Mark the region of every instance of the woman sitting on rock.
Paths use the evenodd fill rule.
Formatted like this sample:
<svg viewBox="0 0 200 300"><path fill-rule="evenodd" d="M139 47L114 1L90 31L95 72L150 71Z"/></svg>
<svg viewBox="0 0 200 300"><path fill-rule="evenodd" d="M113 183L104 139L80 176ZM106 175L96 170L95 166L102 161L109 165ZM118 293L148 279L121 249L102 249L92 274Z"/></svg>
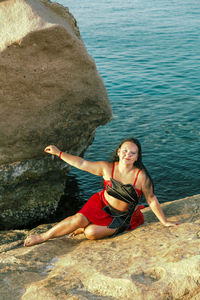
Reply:
<svg viewBox="0 0 200 300"><path fill-rule="evenodd" d="M154 213L164 226L172 226L177 225L173 222L169 222L165 217L156 196L154 194L153 184L151 179L142 162L141 146L138 140L133 138L128 138L121 142L116 151L116 155L113 163L104 161L91 162L79 157L61 151L55 146L51 145L45 148L45 152L53 155L57 155L61 159L70 165L98 176L102 176L104 180L105 189L93 195L86 203L78 213L63 220L46 232L40 235L32 235L27 237L24 243L25 246L30 246L44 242L50 239L62 236L71 233L74 235L83 232L88 239L98 239L109 236L113 236L124 231L133 229L144 223L143 215L138 206L139 199L142 194L145 196L147 202Z"/></svg>

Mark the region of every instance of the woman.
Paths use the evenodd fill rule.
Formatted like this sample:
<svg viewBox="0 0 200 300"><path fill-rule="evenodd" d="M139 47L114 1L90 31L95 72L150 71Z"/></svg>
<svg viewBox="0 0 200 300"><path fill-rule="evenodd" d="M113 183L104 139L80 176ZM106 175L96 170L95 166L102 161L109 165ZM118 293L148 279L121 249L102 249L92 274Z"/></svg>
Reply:
<svg viewBox="0 0 200 300"><path fill-rule="evenodd" d="M55 146L50 145L45 148L45 152L57 156L70 165L98 176L102 176L104 180L105 188L104 190L92 196L78 213L63 220L46 232L40 235L32 235L26 238L24 245L30 246L44 242L50 239L62 236L70 233L73 235L83 232L88 239L98 239L109 236L112 236L124 231L136 228L144 222L143 215L138 206L139 199L143 192L149 206L160 221L165 226L171 226L178 225L173 222L169 222L165 217L156 196L154 194L153 184L149 175L142 162L141 146L138 140L133 138L127 138L121 142L116 151L114 163L103 161L91 162L84 159L61 151Z"/></svg>

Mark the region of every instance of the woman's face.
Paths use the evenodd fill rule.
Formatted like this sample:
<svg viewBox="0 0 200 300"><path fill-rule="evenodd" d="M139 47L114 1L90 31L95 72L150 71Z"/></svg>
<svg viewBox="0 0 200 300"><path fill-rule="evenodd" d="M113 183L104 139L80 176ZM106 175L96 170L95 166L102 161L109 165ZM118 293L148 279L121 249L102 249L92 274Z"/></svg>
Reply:
<svg viewBox="0 0 200 300"><path fill-rule="evenodd" d="M127 164L134 164L136 160L137 162L138 156L138 149L137 145L131 142L124 142L120 148L118 150L119 161L123 162Z"/></svg>

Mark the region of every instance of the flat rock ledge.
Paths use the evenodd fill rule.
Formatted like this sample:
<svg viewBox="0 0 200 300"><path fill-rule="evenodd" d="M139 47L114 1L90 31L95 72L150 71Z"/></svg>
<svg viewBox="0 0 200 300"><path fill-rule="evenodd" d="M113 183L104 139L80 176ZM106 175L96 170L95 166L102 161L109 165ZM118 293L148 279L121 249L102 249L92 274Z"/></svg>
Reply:
<svg viewBox="0 0 200 300"><path fill-rule="evenodd" d="M23 241L25 236L31 232L15 230L16 231L1 232L0 261L1 270L0 281L1 299L12 300L42 300L85 299L164 300L168 299L185 300L200 300L200 221L199 206L200 194L186 198L166 203L162 205L164 211L169 220L181 222L178 226L168 228L161 225L148 207L144 209L145 223L135 230L124 233L116 237L93 241L88 241L81 235L71 238L67 236L28 248L23 247ZM53 224L39 226L31 231L42 232Z"/></svg>

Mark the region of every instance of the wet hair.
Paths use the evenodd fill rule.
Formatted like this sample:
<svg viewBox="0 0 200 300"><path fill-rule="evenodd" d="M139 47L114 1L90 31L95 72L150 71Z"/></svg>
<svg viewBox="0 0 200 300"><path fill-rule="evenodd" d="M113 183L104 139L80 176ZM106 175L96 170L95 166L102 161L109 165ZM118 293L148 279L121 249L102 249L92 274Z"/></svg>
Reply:
<svg viewBox="0 0 200 300"><path fill-rule="evenodd" d="M150 187L151 185L154 192L154 184L152 179L150 175L147 170L142 161L142 148L140 143L138 139L131 137L129 137L121 141L117 148L111 155L111 160L112 162L116 162L119 161L118 151L125 142L130 142L136 145L138 149L138 158L136 162L135 160L134 166L141 170L145 170L144 171L147 177L147 183L149 186Z"/></svg>

